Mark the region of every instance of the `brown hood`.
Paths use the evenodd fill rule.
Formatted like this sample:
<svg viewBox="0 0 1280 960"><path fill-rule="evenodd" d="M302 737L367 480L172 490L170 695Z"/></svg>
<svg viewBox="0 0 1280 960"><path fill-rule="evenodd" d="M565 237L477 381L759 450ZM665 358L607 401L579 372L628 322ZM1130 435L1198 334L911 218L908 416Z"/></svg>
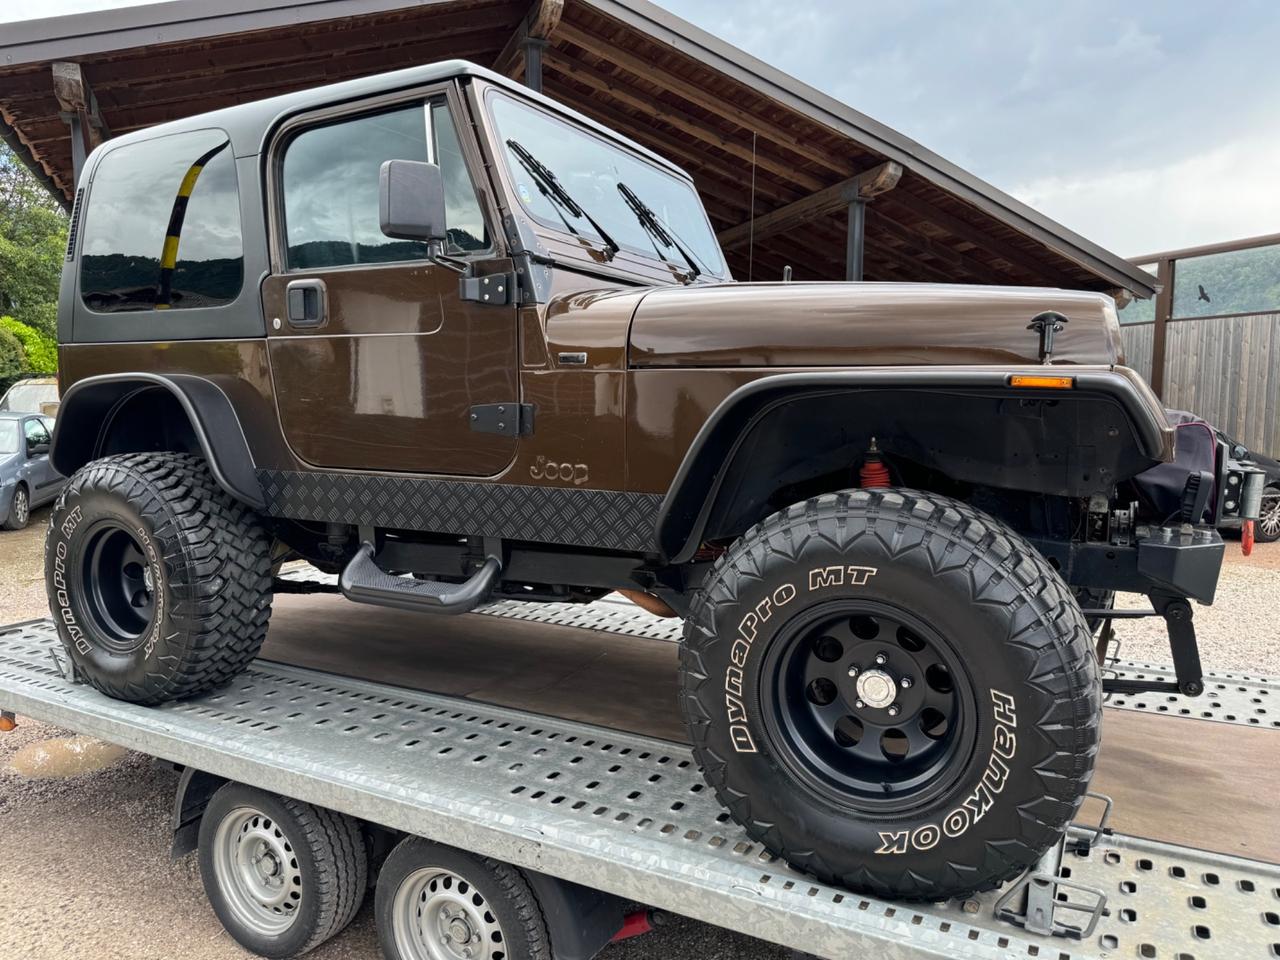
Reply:
<svg viewBox="0 0 1280 960"><path fill-rule="evenodd" d="M635 367L817 366L1007 364L1039 363L1039 335L1026 327L1035 315L1051 309L1068 317L1068 327L1054 339L1054 363L1110 365L1124 363L1113 300L1103 294L1042 288L876 283L731 283L725 284L652 289L641 298L631 325L629 363Z"/></svg>

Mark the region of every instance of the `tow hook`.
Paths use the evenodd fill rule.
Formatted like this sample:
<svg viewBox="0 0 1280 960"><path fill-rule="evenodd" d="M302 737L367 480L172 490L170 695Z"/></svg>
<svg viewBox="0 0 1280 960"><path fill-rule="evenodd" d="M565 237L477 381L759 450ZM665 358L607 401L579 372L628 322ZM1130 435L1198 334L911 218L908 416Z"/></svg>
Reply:
<svg viewBox="0 0 1280 960"><path fill-rule="evenodd" d="M0 710L0 733L6 733L15 730L17 726L14 712Z"/></svg>

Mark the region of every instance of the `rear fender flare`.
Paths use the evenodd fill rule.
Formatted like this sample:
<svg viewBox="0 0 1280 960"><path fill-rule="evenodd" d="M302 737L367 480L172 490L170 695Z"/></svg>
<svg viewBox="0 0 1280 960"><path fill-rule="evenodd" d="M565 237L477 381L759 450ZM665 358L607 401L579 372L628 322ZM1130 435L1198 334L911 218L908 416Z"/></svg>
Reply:
<svg viewBox="0 0 1280 960"><path fill-rule="evenodd" d="M781 374L759 378L740 387L723 400L705 422L687 452L667 492L656 521L656 542L663 557L673 564L690 561L702 540L707 521L746 438L765 418L785 404L801 400L885 390L930 392L1065 401L1084 398L1106 398L1118 404L1131 426L1141 452L1152 464L1173 458L1172 431L1154 396L1135 381L1136 375L1101 369L1079 370L1064 366L1000 369L871 369ZM1010 386L1012 374L1047 374L1073 376L1073 390L1034 390Z"/></svg>
<svg viewBox="0 0 1280 960"><path fill-rule="evenodd" d="M185 413L193 433L217 483L231 496L260 511L266 507L246 437L231 401L217 384L205 378L186 374L161 375L144 371L91 377L76 382L63 396L56 420L49 460L60 473L67 476L102 454L103 444L123 404L143 391L159 389L171 394Z"/></svg>

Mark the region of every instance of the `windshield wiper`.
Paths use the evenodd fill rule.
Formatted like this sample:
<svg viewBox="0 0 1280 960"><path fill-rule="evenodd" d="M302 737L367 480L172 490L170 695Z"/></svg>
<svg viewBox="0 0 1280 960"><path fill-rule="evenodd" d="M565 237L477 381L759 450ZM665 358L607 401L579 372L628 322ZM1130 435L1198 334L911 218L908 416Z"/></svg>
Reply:
<svg viewBox="0 0 1280 960"><path fill-rule="evenodd" d="M680 242L671 229L664 224L654 211L643 202L633 190L624 183L618 182L617 189L641 225L653 240L677 250L690 269L684 281L687 285L697 279L702 273L694 258ZM655 251L662 260L669 262L654 242Z"/></svg>
<svg viewBox="0 0 1280 960"><path fill-rule="evenodd" d="M564 217L564 211L576 218L586 219L605 245L605 260L612 260L619 250L619 246L597 221L575 201L553 172L527 150L524 146L514 139L508 139L506 143L508 147L535 180L541 193L556 205L558 214L570 232L582 239L582 234Z"/></svg>

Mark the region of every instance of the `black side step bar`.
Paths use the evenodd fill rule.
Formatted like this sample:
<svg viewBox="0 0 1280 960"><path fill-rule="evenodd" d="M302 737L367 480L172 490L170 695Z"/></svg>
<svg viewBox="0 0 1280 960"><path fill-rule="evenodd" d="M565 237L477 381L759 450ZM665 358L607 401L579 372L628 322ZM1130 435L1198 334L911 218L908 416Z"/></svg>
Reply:
<svg viewBox="0 0 1280 960"><path fill-rule="evenodd" d="M434 581L425 581L392 575L379 568L374 560L375 548L365 541L343 570L339 579L339 589L351 601L420 612L459 614L469 612L484 603L489 597L502 569L500 559L490 555L481 567L466 581L460 584Z"/></svg>

